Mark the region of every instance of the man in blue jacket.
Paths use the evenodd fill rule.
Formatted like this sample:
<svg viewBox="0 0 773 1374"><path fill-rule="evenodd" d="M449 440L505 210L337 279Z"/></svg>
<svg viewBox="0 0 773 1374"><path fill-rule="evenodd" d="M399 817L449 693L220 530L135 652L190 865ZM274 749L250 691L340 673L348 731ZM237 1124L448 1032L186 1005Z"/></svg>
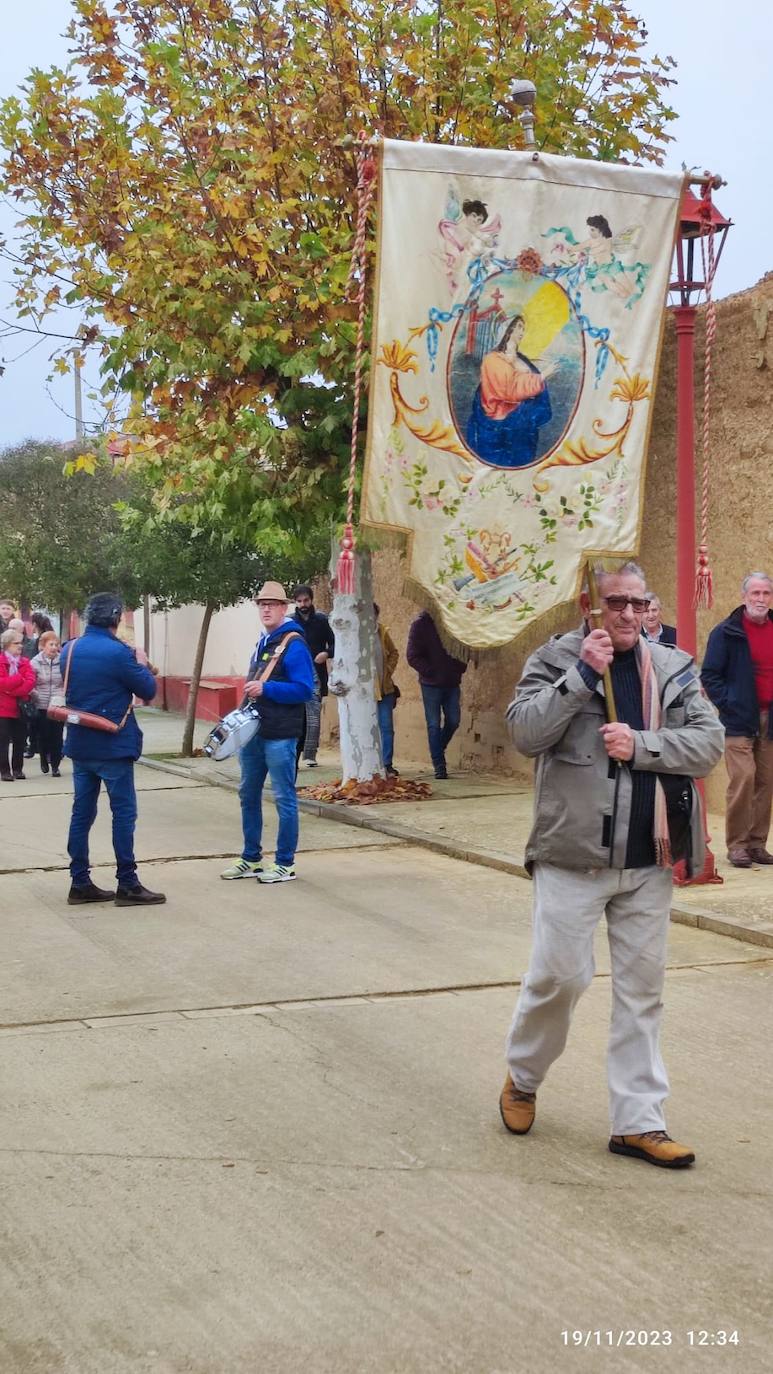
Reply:
<svg viewBox="0 0 773 1374"><path fill-rule="evenodd" d="M751 572L744 577L741 588L743 601L709 636L701 677L705 691L718 710L725 733L725 759L728 777L725 820L728 857L731 865L749 869L754 864L773 864L773 855L766 849L773 797L773 593L773 582L765 572Z"/></svg>
<svg viewBox="0 0 773 1374"><path fill-rule="evenodd" d="M93 595L85 610L86 627L82 638L72 640L62 648L60 662L63 678L67 673L67 704L74 710L88 711L122 725L116 734L82 725L68 725L64 752L73 762L74 798L68 841L72 885L67 901L71 905L113 900L118 907L164 903L165 895L147 890L139 881L134 854L134 835L137 813L133 768L142 751L142 735L131 708L134 695L149 703L156 694L156 681L142 649L133 650L117 639L116 633L124 607L120 598L111 592ZM117 891L99 889L90 878L89 833L96 817L99 793L103 781L108 793L113 818L112 835L116 861Z"/></svg>
<svg viewBox="0 0 773 1374"><path fill-rule="evenodd" d="M295 880L294 862L298 839L298 807L295 786L297 742L304 728L305 704L314 696L315 672L308 644L293 620L287 617L288 598L281 584L271 581L265 583L255 599L264 631L251 658L245 689L246 696L259 702L260 726L255 736L240 750L241 780L239 792L242 816L243 856L220 874L226 880L256 878L265 885ZM264 865L262 854L262 790L269 775L279 822L274 864ZM273 659L275 663L269 677L265 674Z"/></svg>

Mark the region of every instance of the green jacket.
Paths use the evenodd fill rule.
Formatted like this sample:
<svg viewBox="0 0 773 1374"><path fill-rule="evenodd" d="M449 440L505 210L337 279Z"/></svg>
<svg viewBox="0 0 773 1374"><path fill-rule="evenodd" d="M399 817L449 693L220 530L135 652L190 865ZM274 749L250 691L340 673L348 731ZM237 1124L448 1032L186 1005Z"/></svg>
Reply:
<svg viewBox="0 0 773 1374"><path fill-rule="evenodd" d="M635 731L635 753L630 763L611 768L599 729L605 720L603 681L590 690L576 667L585 630L554 637L530 657L506 714L514 746L524 755L537 758L533 828L526 849L527 869L538 861L577 870L624 867L631 805L631 768L698 778L707 775L723 755L724 731L711 705L702 695L693 660L683 650L653 643L649 647L658 682L662 711L662 727L657 731ZM702 869L705 850L704 822L697 791L693 786L692 831L692 869Z"/></svg>

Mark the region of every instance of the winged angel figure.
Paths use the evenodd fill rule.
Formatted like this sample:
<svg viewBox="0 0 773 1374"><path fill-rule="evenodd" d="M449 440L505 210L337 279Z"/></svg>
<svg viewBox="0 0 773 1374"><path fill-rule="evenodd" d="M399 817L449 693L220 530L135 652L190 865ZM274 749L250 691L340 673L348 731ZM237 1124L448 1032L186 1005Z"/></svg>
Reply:
<svg viewBox="0 0 773 1374"><path fill-rule="evenodd" d="M623 258L635 251L641 231L641 226L631 226L617 234L613 233L608 221L602 214L589 216L586 221L588 235L579 241L568 226L550 228L543 237L552 239L551 260L557 276L567 275L579 285L585 284L593 292L610 291L630 307L642 296L650 266L639 261L624 263Z"/></svg>
<svg viewBox="0 0 773 1374"><path fill-rule="evenodd" d="M488 207L479 199L467 199L460 202L455 189L449 186L444 215L438 224L446 273L451 292L455 295L461 285L469 289L469 268L476 262L481 264L484 276L495 249L502 222L498 214L489 220Z"/></svg>

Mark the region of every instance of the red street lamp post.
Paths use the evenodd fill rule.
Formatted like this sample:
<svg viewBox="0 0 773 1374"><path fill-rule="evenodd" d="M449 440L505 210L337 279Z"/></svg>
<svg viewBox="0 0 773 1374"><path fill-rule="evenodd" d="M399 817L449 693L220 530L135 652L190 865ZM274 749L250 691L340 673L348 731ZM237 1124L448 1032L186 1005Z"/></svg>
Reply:
<svg viewBox="0 0 773 1374"><path fill-rule="evenodd" d="M676 300L672 307L677 337L677 483L676 496L677 512L676 615L679 646L694 657L697 653L697 619L694 595L696 580L695 428L694 419L694 337L698 302L706 287L703 264L709 260L699 241L712 235L714 271L720 258L731 222L722 215L706 193L724 184L720 178L705 173L697 182L705 195L701 202L687 186L683 194L679 228L675 248L674 277L669 290ZM717 871L707 837L707 852L703 872L688 880L682 863L675 866L675 880L678 885L723 882ZM704 784L698 783L701 793L705 805Z"/></svg>

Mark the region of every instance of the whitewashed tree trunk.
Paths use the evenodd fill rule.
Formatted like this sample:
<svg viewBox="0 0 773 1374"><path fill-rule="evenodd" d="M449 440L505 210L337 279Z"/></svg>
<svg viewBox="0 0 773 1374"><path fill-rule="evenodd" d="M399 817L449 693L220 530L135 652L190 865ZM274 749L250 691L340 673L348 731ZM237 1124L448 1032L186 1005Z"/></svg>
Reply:
<svg viewBox="0 0 773 1374"><path fill-rule="evenodd" d="M351 780L362 782L384 775L374 684L376 627L373 607L370 553L357 552L355 559L355 591L353 595L336 593L330 622L335 638L335 652L330 666L328 682L330 692L338 698L341 756L344 784Z"/></svg>

